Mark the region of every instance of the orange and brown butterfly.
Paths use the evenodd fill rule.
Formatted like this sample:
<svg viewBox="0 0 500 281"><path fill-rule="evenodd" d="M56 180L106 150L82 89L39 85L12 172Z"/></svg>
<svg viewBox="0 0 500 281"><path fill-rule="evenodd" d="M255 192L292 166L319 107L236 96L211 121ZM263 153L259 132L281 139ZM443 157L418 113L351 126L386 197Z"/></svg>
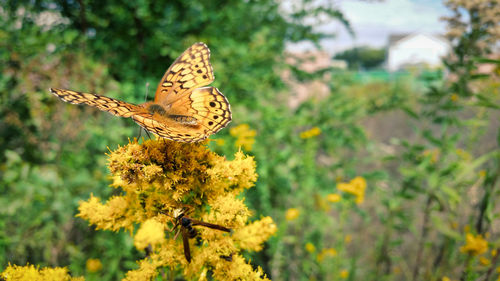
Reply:
<svg viewBox="0 0 500 281"><path fill-rule="evenodd" d="M168 69L161 80L156 91L154 101L138 105L99 95L60 89L50 88L51 92L64 101L76 104L86 104L120 117L129 117L145 129L161 137L180 142L199 142L222 129L231 121L230 105L225 96L216 87L203 87L214 81L214 74L209 60L210 56L210 49L203 43L195 43L180 55Z"/></svg>

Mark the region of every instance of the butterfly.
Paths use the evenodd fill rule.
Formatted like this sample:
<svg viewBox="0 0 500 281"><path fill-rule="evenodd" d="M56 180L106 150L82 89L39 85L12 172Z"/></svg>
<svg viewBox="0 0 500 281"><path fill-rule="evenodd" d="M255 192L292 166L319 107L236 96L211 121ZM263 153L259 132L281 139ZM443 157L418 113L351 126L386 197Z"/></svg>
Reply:
<svg viewBox="0 0 500 281"><path fill-rule="evenodd" d="M49 90L63 101L75 104L86 104L120 117L131 118L144 129L161 137L180 142L199 142L222 129L230 122L232 117L229 103L225 96L215 87L203 87L214 81L213 70L209 60L210 56L210 49L203 43L195 43L181 54L168 69L161 80L156 91L154 101L138 105L99 95L53 88Z"/></svg>

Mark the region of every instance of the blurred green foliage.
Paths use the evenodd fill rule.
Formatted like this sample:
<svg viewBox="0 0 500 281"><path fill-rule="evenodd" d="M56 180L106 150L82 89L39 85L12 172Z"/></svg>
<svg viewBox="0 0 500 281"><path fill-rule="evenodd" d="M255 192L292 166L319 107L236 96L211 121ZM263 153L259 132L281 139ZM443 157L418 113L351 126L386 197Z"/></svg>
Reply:
<svg viewBox="0 0 500 281"><path fill-rule="evenodd" d="M349 69L359 70L362 69L371 69L375 68L380 67L385 60L386 56L386 50L382 49L374 48L366 46L357 47L350 49L344 51L335 55L334 58L336 59L345 60L348 64Z"/></svg>
<svg viewBox="0 0 500 281"><path fill-rule="evenodd" d="M44 266L68 266L74 276L85 275L88 280L117 280L145 253L135 251L129 234L95 231L74 216L79 202L92 194L106 199L117 191L107 188L106 147L115 148L138 135L138 127L130 120L116 118L95 110L63 103L49 93L47 88L56 87L93 92L136 103L143 102L148 82L150 93L167 67L185 48L198 41L206 42L211 49L216 85L228 98L233 109L233 123L213 137L210 148L223 155L234 155L238 136L229 134L230 128L244 123L257 132L250 154L255 156L259 177L258 184L245 195L256 216L271 215L278 224L278 233L262 252L252 256L252 263L260 266L275 280L439 280L445 276L458 280L472 280L498 265L492 253L483 254L491 265L482 265L476 257L460 252L467 232L488 236L489 250L497 249L499 233L494 224L498 219L499 136L498 127L498 60L483 58L488 54L468 45L485 31L472 28L454 43L454 54L462 59L446 61L451 76L444 77L435 72L381 73L354 73L326 68L311 73L286 62L285 43L306 40L316 43L326 35L315 31L307 18L321 14L350 26L338 10L305 0L289 5L287 13L274 1L84 1L1 1L0 46L0 269L10 263L22 265L27 262ZM368 181L364 203L356 204L352 197L335 189L338 183L346 182L360 175ZM104 266L101 272L93 273L86 270L86 260L99 258ZM368 49L362 65L368 68L380 59L380 53ZM478 75L476 67L487 61L497 68L494 72ZM298 218L286 220L287 209L298 209ZM319 80L327 89L326 95L312 85ZM312 130L321 134L306 138L303 133ZM307 92L305 97L297 85L306 85ZM341 196L340 202L331 201L333 193ZM293 74L288 79L281 78L287 71Z"/></svg>

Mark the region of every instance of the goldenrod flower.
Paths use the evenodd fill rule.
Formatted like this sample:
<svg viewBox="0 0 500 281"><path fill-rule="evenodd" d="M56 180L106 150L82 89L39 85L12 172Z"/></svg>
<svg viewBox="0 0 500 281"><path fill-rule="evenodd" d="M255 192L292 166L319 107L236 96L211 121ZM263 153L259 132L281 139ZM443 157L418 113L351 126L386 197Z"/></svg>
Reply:
<svg viewBox="0 0 500 281"><path fill-rule="evenodd" d="M466 160L467 161L471 159L472 157L470 153L462 149L458 148L456 149L456 153L462 160Z"/></svg>
<svg viewBox="0 0 500 281"><path fill-rule="evenodd" d="M218 139L214 139L213 141L215 141L216 145L219 146L223 146L225 143L225 139L221 139L222 138Z"/></svg>
<svg viewBox="0 0 500 281"><path fill-rule="evenodd" d="M466 237L466 244L459 249L463 253L469 254L475 256L483 253L487 251L488 247L488 245L487 241L483 239L481 235L474 236L473 234L467 232Z"/></svg>
<svg viewBox="0 0 500 281"><path fill-rule="evenodd" d="M338 194L337 194L332 193L327 195L327 201L332 202L330 203L335 203L341 201L341 196Z"/></svg>
<svg viewBox="0 0 500 281"><path fill-rule="evenodd" d="M431 157L430 160L431 163L436 163L439 159L441 152L440 154L440 150L436 149L427 149L423 151L422 155L426 157L429 156Z"/></svg>
<svg viewBox="0 0 500 281"><path fill-rule="evenodd" d="M22 280L39 281L85 281L84 277L71 277L68 272L67 268L62 268L58 267L52 268L39 268L38 266L30 265L22 266L12 265L8 264L10 265L0 274L0 279L12 281Z"/></svg>
<svg viewBox="0 0 500 281"><path fill-rule="evenodd" d="M290 208L286 211L285 218L288 221L292 221L298 218L300 214L300 211L298 209L294 208Z"/></svg>
<svg viewBox="0 0 500 281"><path fill-rule="evenodd" d="M347 279L349 275L349 272L346 270L342 270L340 273L340 277L344 279Z"/></svg>
<svg viewBox="0 0 500 281"><path fill-rule="evenodd" d="M490 259L489 259L485 257L481 257L480 256L479 261L481 264L481 265L485 266L489 266L491 263Z"/></svg>
<svg viewBox="0 0 500 281"><path fill-rule="evenodd" d="M186 278L203 280L203 272L209 270L214 278L220 280L267 280L261 269L252 267L241 255L242 251L260 251L264 242L278 230L270 216L249 223L251 213L245 205L244 200L235 198L243 191L253 186L257 178L255 171L255 163L252 157L245 156L241 151L235 154L234 160L230 161L212 152L203 144L194 144L180 143L161 139L145 141L141 144L134 142L109 153L109 167L113 177L112 187L120 187L122 194L111 198L104 203L98 198L93 196L86 202L80 203L78 216L87 220L97 228L117 231L123 228L133 234L135 229L139 226L134 236L134 244L139 251L151 245L151 251L146 259L137 261L139 268L126 273L125 280L154 280L160 269L164 268L181 272ZM195 243L194 239L189 239L191 258L191 262L186 261L181 235L174 241L175 233L173 229L175 223L174 210L186 210L188 217L232 229L231 234L206 227L195 226L198 238L201 243ZM221 256L231 256L231 261L221 258Z"/></svg>
<svg viewBox="0 0 500 281"><path fill-rule="evenodd" d="M471 229L470 224L469 226L468 224L464 226L464 232L469 233L470 231L470 227Z"/></svg>
<svg viewBox="0 0 500 281"><path fill-rule="evenodd" d="M486 170L482 169L484 170L480 170L479 173L479 177L483 177L482 178L486 177L487 173Z"/></svg>
<svg viewBox="0 0 500 281"><path fill-rule="evenodd" d="M491 256L494 257L496 256L498 252L497 253L497 249L493 249L492 251L491 249Z"/></svg>
<svg viewBox="0 0 500 281"><path fill-rule="evenodd" d="M365 179L361 177L356 177L348 183L338 183L337 185L337 189L344 192L349 193L355 196L356 196L356 202L357 204L361 204L364 200L365 190L367 185Z"/></svg>
<svg viewBox="0 0 500 281"><path fill-rule="evenodd" d="M344 239L344 242L347 244L351 243L352 239L352 236L348 234L347 234Z"/></svg>
<svg viewBox="0 0 500 281"><path fill-rule="evenodd" d="M316 251L316 247L314 246L315 245L309 242L308 241L305 245L305 247L306 251L310 253L314 253Z"/></svg>
<svg viewBox="0 0 500 281"><path fill-rule="evenodd" d="M100 271L102 268L102 264L100 260L98 259L89 259L86 261L86 265L87 271L92 272L92 273Z"/></svg>
<svg viewBox="0 0 500 281"><path fill-rule="evenodd" d="M155 245L160 244L165 241L164 225L154 219L149 219L144 222L141 225L134 237L134 245L137 249L142 250L150 245L154 247Z"/></svg>
<svg viewBox="0 0 500 281"><path fill-rule="evenodd" d="M306 131L301 132L300 134L300 138L305 139L311 138L316 136L320 134L321 134L321 129L315 126L315 127L312 128Z"/></svg>
<svg viewBox="0 0 500 281"><path fill-rule="evenodd" d="M339 175L338 174L335 178L335 182L338 183L342 181L343 180L343 176Z"/></svg>
<svg viewBox="0 0 500 281"><path fill-rule="evenodd" d="M322 262L325 258L329 257L333 257L337 255L337 251L335 249L331 248L326 248L328 249L323 249L317 256L317 258L318 262Z"/></svg>
<svg viewBox="0 0 500 281"><path fill-rule="evenodd" d="M235 145L237 147L242 147L247 151L251 151L252 147L255 142L256 131L250 128L248 124L241 124L237 126L230 129L230 133L232 136L237 138Z"/></svg>

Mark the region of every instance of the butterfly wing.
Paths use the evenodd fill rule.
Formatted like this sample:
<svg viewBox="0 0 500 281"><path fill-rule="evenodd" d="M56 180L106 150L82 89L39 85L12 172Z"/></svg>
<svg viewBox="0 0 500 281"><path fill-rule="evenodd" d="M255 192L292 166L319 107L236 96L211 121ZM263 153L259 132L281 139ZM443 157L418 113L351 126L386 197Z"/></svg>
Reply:
<svg viewBox="0 0 500 281"><path fill-rule="evenodd" d="M215 133L226 126L231 120L231 113L229 104L226 98L214 87L198 88L212 83L214 79L212 67L209 61L210 51L204 43L195 43L178 57L166 72L161 80L157 89L154 102L141 105L136 105L103 96L87 93L83 93L67 90L51 89L51 92L66 102L77 104L86 104L118 116L131 118L145 129L161 137L177 141L188 142L197 142L205 139L210 135Z"/></svg>
<svg viewBox="0 0 500 281"><path fill-rule="evenodd" d="M203 43L199 42L194 44L180 55L168 69L160 81L160 82L156 91L154 102L166 106L172 103L183 96L186 93L193 89L205 86L213 82L214 78L213 70L209 60L210 58L210 49Z"/></svg>
<svg viewBox="0 0 500 281"><path fill-rule="evenodd" d="M94 94L89 93L85 93L68 90L59 89L51 88L50 91L55 95L64 101L74 104L86 104L120 117L131 117L137 114L146 112L142 107L111 98Z"/></svg>

